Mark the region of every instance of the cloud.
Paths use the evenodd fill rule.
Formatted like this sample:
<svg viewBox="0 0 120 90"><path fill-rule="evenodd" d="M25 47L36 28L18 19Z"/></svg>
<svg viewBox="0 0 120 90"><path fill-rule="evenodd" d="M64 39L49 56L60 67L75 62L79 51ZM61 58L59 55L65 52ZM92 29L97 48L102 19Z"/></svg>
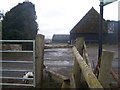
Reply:
<svg viewBox="0 0 120 90"><path fill-rule="evenodd" d="M54 33L60 33L58 34L65 33L63 34L71 32L70 31L83 17L91 8L92 7L94 7L99 13L99 0L28 0L34 3L32 4L35 4L35 7L37 16L37 20L39 27L39 33L44 33L47 37L51 37ZM113 20L117 20L118 18L118 3L115 2L111 4L104 7L104 17L107 21L107 19ZM10 0L10 2L7 0L1 0L0 7L2 9L6 11L10 10L13 7L19 3L25 1L23 0ZM114 16L113 14L114 12Z"/></svg>

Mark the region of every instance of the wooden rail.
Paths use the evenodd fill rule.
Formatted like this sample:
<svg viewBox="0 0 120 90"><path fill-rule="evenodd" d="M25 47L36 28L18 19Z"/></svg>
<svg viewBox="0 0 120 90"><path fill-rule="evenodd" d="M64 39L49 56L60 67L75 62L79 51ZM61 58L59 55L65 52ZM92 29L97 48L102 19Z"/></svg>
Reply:
<svg viewBox="0 0 120 90"><path fill-rule="evenodd" d="M120 80L116 74L112 69L112 62L114 54L115 53L110 51L104 50L103 50L100 62L100 67L98 67L99 69L98 68L99 73L98 74L98 78L93 72L89 61L86 47L85 43L84 38L79 37L79 38L76 39L76 41L75 45L72 49L75 57L74 61L74 65L72 74L71 79L71 87L76 88L81 88L82 85L87 85L85 84L89 85L86 87L91 88L110 88L109 84L110 74L111 73L114 78L118 83L119 86L120 84Z"/></svg>
<svg viewBox="0 0 120 90"><path fill-rule="evenodd" d="M48 71L48 69L44 70L48 73L50 79L53 79L59 83L63 83L62 84L61 88L70 88L70 79L67 77L53 71L49 69Z"/></svg>
<svg viewBox="0 0 120 90"><path fill-rule="evenodd" d="M49 49L56 48L72 48L73 46L68 44L60 45L61 44L54 45L50 44L52 45L45 45L45 49Z"/></svg>
<svg viewBox="0 0 120 90"><path fill-rule="evenodd" d="M80 68L83 75L85 79L85 80L87 83L90 89L91 88L103 88L99 81L98 81L91 68L86 64L85 60L83 60L82 56L81 56L76 48L77 47L73 47L73 52L75 56L76 59L75 59L77 62L79 66L79 68ZM79 77L78 76L78 78L79 78Z"/></svg>

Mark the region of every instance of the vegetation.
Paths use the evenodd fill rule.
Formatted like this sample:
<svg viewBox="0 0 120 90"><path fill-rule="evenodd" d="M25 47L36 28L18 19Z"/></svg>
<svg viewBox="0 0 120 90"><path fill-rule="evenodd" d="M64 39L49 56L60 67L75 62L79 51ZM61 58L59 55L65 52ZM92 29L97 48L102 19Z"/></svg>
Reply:
<svg viewBox="0 0 120 90"><path fill-rule="evenodd" d="M9 11L7 12L3 18L3 22L2 25L3 23L2 30L3 30L2 33L2 39L6 40L10 39L9 40L11 39L12 40L20 40L18 39L24 40L28 40L28 39L30 40L35 39L35 35L37 34L38 28L37 22L34 20L36 20L36 16L35 7L31 2L22 2L24 3L19 3L18 5L14 7Z"/></svg>

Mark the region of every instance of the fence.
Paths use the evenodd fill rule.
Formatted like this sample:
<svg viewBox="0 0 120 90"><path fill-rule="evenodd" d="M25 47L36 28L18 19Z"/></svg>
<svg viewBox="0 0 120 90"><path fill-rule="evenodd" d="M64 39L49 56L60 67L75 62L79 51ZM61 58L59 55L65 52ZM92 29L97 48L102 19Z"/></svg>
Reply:
<svg viewBox="0 0 120 90"><path fill-rule="evenodd" d="M11 68L7 69L8 68L4 69L5 68L5 66L1 72L11 72L9 73L18 72L31 72L35 73L34 70L35 66L34 68L35 56L35 41L33 40L1 40L0 42L5 43L10 43L8 44L13 43L17 43L15 42L20 43L24 43L25 42L29 43L33 43L33 50L31 51L23 50L25 51L21 50L2 50L1 53L4 54L8 53L9 56L11 52L12 53L18 53L16 54L21 53L32 53L32 55L33 61L25 61L11 60L7 59L9 60L0 60L1 63L6 64L8 63L12 65L19 63L19 64L23 64L23 63L27 65L28 64L33 63L33 70L28 70L24 68L25 69L11 69L13 68L9 69ZM14 77L4 77L4 76L0 78L4 79L8 79L19 80L25 80L23 79L28 80L33 80L33 84L23 84L9 83L1 83L1 85L4 85L2 86L7 85L22 86L34 86L35 85L35 81L34 78L28 78L16 77L18 76Z"/></svg>
<svg viewBox="0 0 120 90"><path fill-rule="evenodd" d="M98 78L97 78L93 72L89 61L87 52L85 43L83 38L79 38L76 40L76 44L75 47L71 48L73 49L74 57L75 55L74 65L72 73L71 78L66 77L60 74L56 73L55 72L50 70L46 70L49 75L50 78L52 78L56 77L58 82L62 83L62 84L61 88L63 89L64 88L88 88L92 89L90 88L103 88L103 86L102 86L100 81L98 81L103 79L102 78L98 80Z"/></svg>
<svg viewBox="0 0 120 90"><path fill-rule="evenodd" d="M50 70L46 70L46 71L48 74L49 79L51 80L52 79L56 81L57 82L62 84L61 88L70 88L70 79L68 77L55 72L49 69Z"/></svg>
<svg viewBox="0 0 120 90"><path fill-rule="evenodd" d="M114 52L103 50L101 60L99 64L100 64L98 70L99 74L98 72L98 77L95 76L97 76L96 73L94 74L91 67L90 66L87 53L86 52L86 48L85 43L83 38L77 38L76 43L74 48L73 46L73 52L75 57L74 61L74 65L71 79L71 87L74 88L81 88L82 86L85 87L85 86L91 88L110 88L109 81L110 77L110 73L111 73L113 77L118 83L118 85L120 85L120 81L117 75L112 69L112 62L114 54Z"/></svg>
<svg viewBox="0 0 120 90"><path fill-rule="evenodd" d="M73 70L72 73L71 78L66 77L62 75L50 70L46 70L49 75L50 78L54 78L54 77L58 78L55 80L59 82L62 83L61 89L62 87L62 89L65 88L85 88L86 85L86 88L103 88L103 87L99 81L98 79L93 72L91 67L90 64L89 59L88 61L88 56L85 43L83 38L79 38L76 40L76 44L74 48L73 46L73 52L75 57Z"/></svg>
<svg viewBox="0 0 120 90"><path fill-rule="evenodd" d="M74 61L74 65L71 77L69 80L69 78L54 72L55 71L47 70L46 70L49 74L50 79L52 77L56 77L59 82L62 83L61 89L66 88L84 88L86 87L91 89L94 88L102 88L100 89L106 88L110 88L108 79L109 79L110 74L111 72L113 76L114 74L114 77L118 83L119 85L119 79L113 71L112 69L111 71L112 66L112 62L114 53L110 51L107 51L103 50L100 64L99 72L98 77L95 76L97 75L93 73L89 60L86 48L85 42L83 38L77 38L76 42L75 47L71 48L73 49L73 52L75 57ZM62 48L61 45L60 47ZM70 47L72 47L71 45ZM50 48L52 48L51 46ZM57 47L58 49L58 46Z"/></svg>
<svg viewBox="0 0 120 90"><path fill-rule="evenodd" d="M72 74L71 83L71 87L76 88L82 88L86 86L86 87L91 88L103 88L101 84L100 83L97 78L92 71L92 70L88 64L88 61L85 57L84 59L84 55L85 55L87 54L83 54L84 48L85 50L84 45L84 39L82 38L77 38L75 47L73 47L73 52L75 56L74 65Z"/></svg>
<svg viewBox="0 0 120 90"><path fill-rule="evenodd" d="M33 78L25 78L14 76L16 77L2 77L2 76L0 77L1 79L16 80L26 80L33 81L33 83L32 84L16 83L0 83L0 85L5 86L30 86L35 87L37 88L42 87L42 83L43 69L43 58L44 54L43 56L44 52L44 36L42 35L37 35L35 40L0 40L0 42L5 43L5 42L10 43L14 43L12 42L17 43L15 42L20 43L33 43L33 48L32 52L31 50L27 51L29 50L4 50L0 51L2 55L2 53L8 53L9 56L11 52L12 53L15 53L13 54L17 53L18 54L19 52L22 57L22 53L32 53L32 61L18 60L20 61L16 60L0 60L0 63L9 63L13 65L18 63L21 64L25 64L27 67L27 64L31 64L29 63L33 64L32 69L33 70L29 69L25 69L26 67L24 69L18 68L20 69L11 68L13 69L2 69L1 72L12 72L10 73L17 72L33 72L34 76Z"/></svg>
<svg viewBox="0 0 120 90"><path fill-rule="evenodd" d="M71 77L69 80L69 78L54 72L50 70L46 70L50 77L56 77L62 85L61 88L84 88L86 86L88 88L103 88L108 87L108 78L111 68L112 61L113 57L113 52L103 51L103 53L101 61L101 67L99 69L99 74L98 79L93 72L89 62L86 48L85 43L83 38L77 38L75 47L72 48L75 57L74 61L74 65ZM1 85L5 85L22 86L31 86L37 88L42 88L43 80L43 69L44 51L44 36L42 35L37 35L35 41L33 40L27 41L28 42L32 42L33 44L33 51L1 51L3 54L3 52L6 53L32 53L33 57L33 62L23 61L5 61L1 60L0 62L3 63L25 63L25 64L29 63L33 63L33 70L25 70L18 69L20 70L11 69L13 70L7 69L9 70L2 70L8 72L6 71L14 72L12 71L22 72L31 71L29 72L34 72L34 77L32 78L28 78L25 80L33 80L33 83L31 84L19 84L17 83L13 84L5 83L1 83ZM17 80L15 79L23 80L23 78L13 77L0 77L3 79L12 79ZM26 42L25 40L18 41L14 40L15 41L12 40L8 41L7 42ZM3 42L5 42L7 41L0 41ZM105 67L106 66L108 67Z"/></svg>

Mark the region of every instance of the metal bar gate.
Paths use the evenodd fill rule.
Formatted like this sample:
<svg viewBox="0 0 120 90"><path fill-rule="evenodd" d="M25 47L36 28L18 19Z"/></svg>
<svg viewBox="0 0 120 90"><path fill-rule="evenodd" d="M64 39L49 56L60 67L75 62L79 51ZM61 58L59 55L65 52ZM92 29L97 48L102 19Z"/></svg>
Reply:
<svg viewBox="0 0 120 90"><path fill-rule="evenodd" d="M2 50L2 48L1 49L0 52L1 54L6 53L18 53L16 54L20 53L20 54L24 53L28 54L26 53L32 53L32 61L24 60L15 60L17 59L13 60L3 60L1 57L0 60L1 58L0 62L1 66L3 64L2 68L0 70L0 74L2 71L2 73L7 73L7 71L9 75L10 73L12 74L13 72L20 73L29 72L33 72L34 75L35 73L35 40L0 40L1 48L2 47L2 42L3 43L10 43L8 44L13 43L32 43L33 47L33 50ZM18 77L17 75L9 76L10 75L6 76L5 76L2 74L2 76L0 76L0 79L5 80L3 79L8 80L21 80L21 81L25 80L32 81L32 82L31 84L23 83L11 83L13 82L8 83L4 82L3 84L3 80L0 84L0 86L30 86L35 87L35 74L33 78L24 78L21 76ZM32 69L26 69L26 67L23 68L25 69L21 69L21 67L17 66L19 69L13 68L8 68L3 66L6 64L10 65L14 65L17 64L15 65L22 64L20 65L25 64L23 65L27 66L27 64L32 64Z"/></svg>

